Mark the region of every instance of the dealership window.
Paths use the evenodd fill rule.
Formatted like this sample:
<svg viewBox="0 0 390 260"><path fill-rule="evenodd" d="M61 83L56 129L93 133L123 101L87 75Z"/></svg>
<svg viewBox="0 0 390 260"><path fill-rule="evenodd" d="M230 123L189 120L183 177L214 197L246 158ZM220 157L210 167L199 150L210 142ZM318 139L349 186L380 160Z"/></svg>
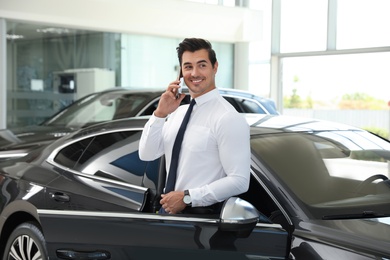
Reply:
<svg viewBox="0 0 390 260"><path fill-rule="evenodd" d="M284 94L287 96L295 95L300 97L301 104L301 108L332 109L336 109L340 108L343 96L347 95L351 96L357 93L364 93L378 101L376 109L387 109L387 100L390 96L390 78L387 72L390 62L390 52L383 52L379 53L369 53L342 55L334 55L303 57L283 58L283 65L284 71L282 80L284 84ZM363 108L369 106L368 101L361 104ZM312 102L310 107L306 102L309 98ZM348 107L345 102L344 107Z"/></svg>
<svg viewBox="0 0 390 260"><path fill-rule="evenodd" d="M390 66L390 52L369 53L300 57L282 58L283 68L283 114L288 115L310 117L344 123L369 130L386 137L389 133L389 114L388 103L390 99L390 78L386 69Z"/></svg>
<svg viewBox="0 0 390 260"><path fill-rule="evenodd" d="M388 32L388 27L390 23L390 18L389 14L390 6L390 1L386 0L338 0L337 5L338 5L337 10L337 48L341 49L364 48L371 47L390 46L390 35Z"/></svg>
<svg viewBox="0 0 390 260"><path fill-rule="evenodd" d="M258 0L254 1L249 1L249 8L262 11L262 24L261 28L262 32L262 36L261 39L256 40L249 42L249 69L248 90L253 93L260 96L266 97L270 97L270 70L271 48L271 35L272 5L272 0Z"/></svg>
<svg viewBox="0 0 390 260"><path fill-rule="evenodd" d="M328 0L319 0L315 1L309 0L281 0L281 40L280 49L282 53L287 52L317 51L326 49L327 25L327 8Z"/></svg>
<svg viewBox="0 0 390 260"><path fill-rule="evenodd" d="M38 124L79 98L91 93L118 86L148 88L166 88L167 84L177 77L178 63L176 48L178 44L182 39L143 35L124 34L63 28L45 24L34 24L6 20L7 34L7 128ZM217 85L226 88L233 88L233 67L234 45L229 43L212 42L220 63L217 80Z"/></svg>
<svg viewBox="0 0 390 260"><path fill-rule="evenodd" d="M386 70L389 66L390 52L390 36L385 33L390 19L386 12L390 6L389 0L328 0L320 1L300 0L294 1L274 0L280 3L280 49L274 47L278 70L278 80L277 84L278 92L278 108L286 115L310 117L344 123L366 129L386 138L390 135L390 120L388 107L390 94L389 85L390 79Z"/></svg>
<svg viewBox="0 0 390 260"><path fill-rule="evenodd" d="M25 126L39 123L62 108L68 105L75 99L94 91L101 90L108 85L114 86L119 69L118 55L120 51L120 45L118 45L119 34L89 31L55 27L48 25L29 24L11 21L7 21L7 127Z"/></svg>

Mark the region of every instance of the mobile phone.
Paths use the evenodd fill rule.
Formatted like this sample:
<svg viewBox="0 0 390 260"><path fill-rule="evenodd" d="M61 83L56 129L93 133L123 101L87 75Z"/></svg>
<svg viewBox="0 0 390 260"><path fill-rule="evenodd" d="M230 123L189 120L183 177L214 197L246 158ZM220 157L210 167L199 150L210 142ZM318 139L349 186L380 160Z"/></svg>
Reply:
<svg viewBox="0 0 390 260"><path fill-rule="evenodd" d="M177 95L176 93L177 97L178 98L179 98L182 92L182 88L184 85L184 80L182 76L180 79L179 87L180 86L177 90Z"/></svg>
<svg viewBox="0 0 390 260"><path fill-rule="evenodd" d="M184 85L184 81L181 70L181 66L179 69L179 74L178 79L180 80L179 87L177 90L176 97L177 98L179 98L182 92L182 88Z"/></svg>

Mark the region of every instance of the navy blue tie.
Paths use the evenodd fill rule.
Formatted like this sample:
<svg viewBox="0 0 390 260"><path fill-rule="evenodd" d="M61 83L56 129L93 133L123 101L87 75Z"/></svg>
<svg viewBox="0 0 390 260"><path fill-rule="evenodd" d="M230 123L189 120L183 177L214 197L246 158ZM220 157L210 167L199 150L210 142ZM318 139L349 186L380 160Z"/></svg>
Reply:
<svg viewBox="0 0 390 260"><path fill-rule="evenodd" d="M194 98L192 100L186 113L184 117L181 125L178 132L173 146L171 162L169 171L168 178L165 189L165 193L167 193L174 190L175 186L179 157L181 146L186 128L189 121L189 119L195 103L196 103Z"/></svg>

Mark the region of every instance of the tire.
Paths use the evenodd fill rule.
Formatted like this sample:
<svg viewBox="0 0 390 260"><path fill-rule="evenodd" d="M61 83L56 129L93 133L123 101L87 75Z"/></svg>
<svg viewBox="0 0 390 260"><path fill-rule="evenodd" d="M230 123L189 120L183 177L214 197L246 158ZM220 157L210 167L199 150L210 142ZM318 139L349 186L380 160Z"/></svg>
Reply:
<svg viewBox="0 0 390 260"><path fill-rule="evenodd" d="M33 223L27 222L21 224L15 228L8 239L4 252L3 260L17 260L21 259L38 260L48 260L47 253L46 244L42 233L38 226Z"/></svg>

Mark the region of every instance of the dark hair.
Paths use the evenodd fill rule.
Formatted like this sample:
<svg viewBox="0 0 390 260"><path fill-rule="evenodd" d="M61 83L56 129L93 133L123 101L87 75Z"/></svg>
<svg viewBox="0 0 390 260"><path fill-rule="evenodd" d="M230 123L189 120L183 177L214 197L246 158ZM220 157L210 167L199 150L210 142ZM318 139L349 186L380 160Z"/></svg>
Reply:
<svg viewBox="0 0 390 260"><path fill-rule="evenodd" d="M176 49L177 51L179 62L181 67L182 60L182 56L185 51L195 52L196 51L203 49L207 50L210 62L214 68L214 66L217 60L215 52L212 48L212 46L210 42L206 40L198 38L185 38L179 45Z"/></svg>

